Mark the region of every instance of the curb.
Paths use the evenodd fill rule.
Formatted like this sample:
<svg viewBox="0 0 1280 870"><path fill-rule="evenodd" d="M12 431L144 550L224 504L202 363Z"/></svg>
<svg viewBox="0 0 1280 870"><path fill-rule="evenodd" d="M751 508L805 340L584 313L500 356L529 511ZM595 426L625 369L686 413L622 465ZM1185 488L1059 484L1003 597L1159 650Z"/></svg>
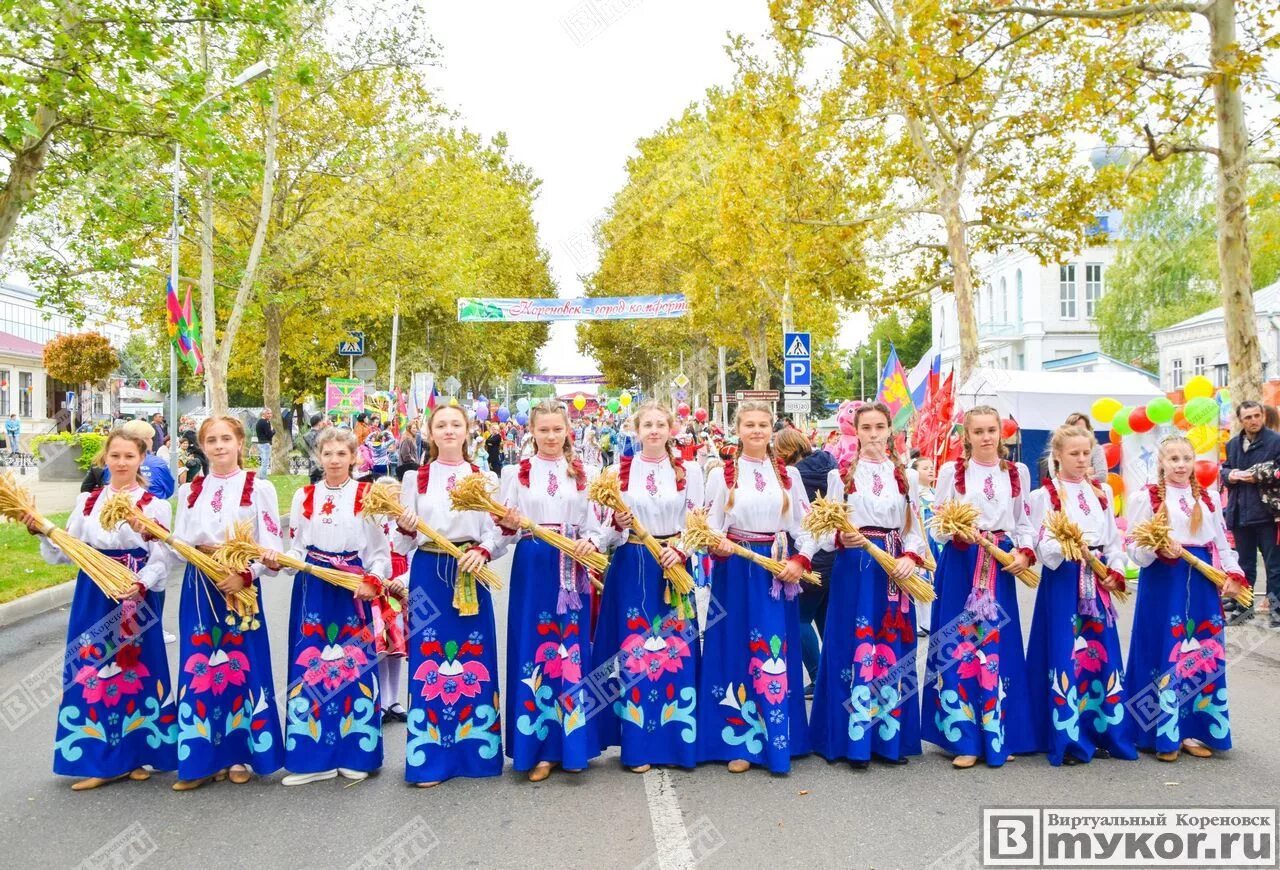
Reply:
<svg viewBox="0 0 1280 870"><path fill-rule="evenodd" d="M76 582L74 579L61 584L46 588L12 601L0 605L0 627L8 626L25 619L69 605L72 600Z"/></svg>

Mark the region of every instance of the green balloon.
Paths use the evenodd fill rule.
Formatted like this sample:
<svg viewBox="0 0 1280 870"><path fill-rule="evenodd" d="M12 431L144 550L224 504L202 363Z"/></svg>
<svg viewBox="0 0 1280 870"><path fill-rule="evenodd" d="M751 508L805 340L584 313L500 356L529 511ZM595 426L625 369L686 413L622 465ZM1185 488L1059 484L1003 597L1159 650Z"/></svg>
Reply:
<svg viewBox="0 0 1280 870"><path fill-rule="evenodd" d="M1175 406L1167 397L1159 397L1149 402L1146 407L1148 418L1154 423L1159 425L1166 424L1172 421L1175 413Z"/></svg>
<svg viewBox="0 0 1280 870"><path fill-rule="evenodd" d="M619 410L620 406L619 400L615 397L610 399L607 403L607 407L610 412L615 413Z"/></svg>
<svg viewBox="0 0 1280 870"><path fill-rule="evenodd" d="M1116 414L1112 421L1112 429L1122 436L1134 434L1129 422L1129 417L1134 408L1130 406L1123 406Z"/></svg>
<svg viewBox="0 0 1280 870"><path fill-rule="evenodd" d="M1194 426L1206 425L1216 422L1218 418L1218 405L1213 399L1206 397L1199 397L1188 402L1184 409L1184 417Z"/></svg>

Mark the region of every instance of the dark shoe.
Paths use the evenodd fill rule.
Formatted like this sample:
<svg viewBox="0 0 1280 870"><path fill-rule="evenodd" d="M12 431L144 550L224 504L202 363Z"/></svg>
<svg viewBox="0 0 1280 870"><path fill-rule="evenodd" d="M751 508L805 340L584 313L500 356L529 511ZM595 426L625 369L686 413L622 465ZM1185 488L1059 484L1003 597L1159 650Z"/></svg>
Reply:
<svg viewBox="0 0 1280 870"><path fill-rule="evenodd" d="M908 764L909 760L907 757L891 758L877 756L877 761L888 765L897 766L903 766Z"/></svg>
<svg viewBox="0 0 1280 870"><path fill-rule="evenodd" d="M918 637L928 637L930 634L930 630L926 628L919 627L915 630Z"/></svg>
<svg viewBox="0 0 1280 870"><path fill-rule="evenodd" d="M863 761L851 760L849 763L852 768L856 770L866 770L869 766L869 762L864 760Z"/></svg>
<svg viewBox="0 0 1280 870"><path fill-rule="evenodd" d="M804 695L806 699L813 699L815 691L815 685L812 683L809 684L804 687Z"/></svg>
<svg viewBox="0 0 1280 870"><path fill-rule="evenodd" d="M1222 600L1222 606L1225 613L1230 614L1234 613L1241 607L1234 599L1226 598Z"/></svg>
<svg viewBox="0 0 1280 870"><path fill-rule="evenodd" d="M1102 748L1095 749L1094 758L1107 759L1112 757L1111 753L1107 750Z"/></svg>
<svg viewBox="0 0 1280 870"><path fill-rule="evenodd" d="M407 713L402 706L397 703L383 710L383 721L388 721L407 722Z"/></svg>

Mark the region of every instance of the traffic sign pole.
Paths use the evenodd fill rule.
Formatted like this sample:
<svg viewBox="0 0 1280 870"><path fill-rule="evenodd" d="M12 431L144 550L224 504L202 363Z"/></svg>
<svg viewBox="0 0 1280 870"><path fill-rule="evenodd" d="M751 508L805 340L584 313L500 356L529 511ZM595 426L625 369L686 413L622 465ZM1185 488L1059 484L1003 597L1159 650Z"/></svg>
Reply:
<svg viewBox="0 0 1280 870"><path fill-rule="evenodd" d="M811 347L811 335L807 332L783 332L783 354L784 412L797 415L802 423L809 412L811 401L812 362Z"/></svg>

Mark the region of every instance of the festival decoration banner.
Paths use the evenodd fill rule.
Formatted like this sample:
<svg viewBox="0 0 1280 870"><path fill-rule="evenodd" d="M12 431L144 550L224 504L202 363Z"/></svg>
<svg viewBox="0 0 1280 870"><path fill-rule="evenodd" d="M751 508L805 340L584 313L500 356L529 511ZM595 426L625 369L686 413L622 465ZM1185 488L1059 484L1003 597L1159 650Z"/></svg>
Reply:
<svg viewBox="0 0 1280 870"><path fill-rule="evenodd" d="M550 375L531 373L522 373L521 377L522 383L526 385L543 384L605 384L605 376L601 374L593 375Z"/></svg>
<svg viewBox="0 0 1280 870"><path fill-rule="evenodd" d="M459 322L530 322L680 318L689 313L689 306L684 294L621 297L537 298L476 298L462 297L457 300Z"/></svg>
<svg viewBox="0 0 1280 870"><path fill-rule="evenodd" d="M325 397L325 406L326 414L336 412L342 415L353 414L365 410L364 384L361 380L349 378L327 378L326 382Z"/></svg>

